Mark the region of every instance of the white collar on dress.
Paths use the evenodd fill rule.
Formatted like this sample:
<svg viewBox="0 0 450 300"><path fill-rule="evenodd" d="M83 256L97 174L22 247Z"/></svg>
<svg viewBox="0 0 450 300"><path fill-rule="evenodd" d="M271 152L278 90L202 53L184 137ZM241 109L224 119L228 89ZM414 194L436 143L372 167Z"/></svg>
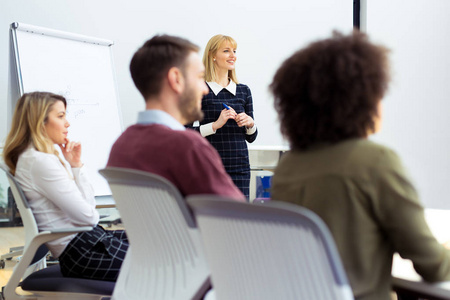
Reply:
<svg viewBox="0 0 450 300"><path fill-rule="evenodd" d="M219 92L223 89L225 89L235 96L236 96L236 84L234 81L230 80L229 84L227 87L223 87L217 83L215 82L207 82L208 85L216 96L217 96Z"/></svg>

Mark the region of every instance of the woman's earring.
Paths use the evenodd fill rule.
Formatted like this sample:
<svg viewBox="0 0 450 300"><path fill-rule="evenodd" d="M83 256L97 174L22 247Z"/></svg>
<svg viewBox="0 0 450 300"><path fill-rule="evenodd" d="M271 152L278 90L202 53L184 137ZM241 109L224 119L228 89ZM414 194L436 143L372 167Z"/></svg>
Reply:
<svg viewBox="0 0 450 300"><path fill-rule="evenodd" d="M214 61L216 61L215 57L213 60Z"/></svg>

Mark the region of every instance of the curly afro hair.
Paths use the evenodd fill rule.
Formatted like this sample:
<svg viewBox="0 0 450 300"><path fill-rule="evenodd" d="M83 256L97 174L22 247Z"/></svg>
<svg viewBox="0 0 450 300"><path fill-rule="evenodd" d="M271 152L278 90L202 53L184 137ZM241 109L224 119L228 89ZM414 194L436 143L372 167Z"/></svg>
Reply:
<svg viewBox="0 0 450 300"><path fill-rule="evenodd" d="M335 143L349 138L366 137L368 133L374 130L374 118L377 114L377 107L387 89L390 78L388 58L388 49L370 42L366 34L354 30L351 34L347 35L334 31L331 38L313 42L305 48L296 52L284 62L277 71L269 88L274 96L274 106L278 113L282 133L289 141L293 149L306 149L317 143Z"/></svg>

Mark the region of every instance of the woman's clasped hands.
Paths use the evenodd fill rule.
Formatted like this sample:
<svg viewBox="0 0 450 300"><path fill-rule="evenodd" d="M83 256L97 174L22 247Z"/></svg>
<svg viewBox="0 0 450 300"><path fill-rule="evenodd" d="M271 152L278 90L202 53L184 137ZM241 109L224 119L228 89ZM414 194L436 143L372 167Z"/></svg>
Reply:
<svg viewBox="0 0 450 300"><path fill-rule="evenodd" d="M229 119L234 119L240 128L241 127L252 128L254 125L254 120L244 112L237 114L235 110L231 107L229 108L231 109L223 109L220 114L218 119L213 123L213 129L214 131L224 126Z"/></svg>

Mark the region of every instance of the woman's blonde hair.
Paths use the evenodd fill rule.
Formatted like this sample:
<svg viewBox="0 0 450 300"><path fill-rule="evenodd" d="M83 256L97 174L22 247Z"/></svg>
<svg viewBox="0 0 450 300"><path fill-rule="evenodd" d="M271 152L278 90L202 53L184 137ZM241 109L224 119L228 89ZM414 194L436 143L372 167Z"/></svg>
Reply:
<svg viewBox="0 0 450 300"><path fill-rule="evenodd" d="M37 151L58 155L57 156L63 165L64 165L53 143L48 136L45 129L45 125L48 120L48 115L51 110L53 105L58 101L62 101L66 107L66 99L62 96L46 92L31 92L23 95L17 102L12 120L11 128L5 142L3 153L5 163L9 168L11 173L15 176L16 167L19 157L31 143Z"/></svg>
<svg viewBox="0 0 450 300"><path fill-rule="evenodd" d="M207 82L216 81L215 65L213 59L213 57L217 52L224 42L227 42L231 44L233 48L237 48L237 43L232 37L219 34L212 37L208 42L205 49L203 57L203 63L205 67L205 79ZM228 77L238 85L238 82L236 74L235 69L228 71Z"/></svg>

